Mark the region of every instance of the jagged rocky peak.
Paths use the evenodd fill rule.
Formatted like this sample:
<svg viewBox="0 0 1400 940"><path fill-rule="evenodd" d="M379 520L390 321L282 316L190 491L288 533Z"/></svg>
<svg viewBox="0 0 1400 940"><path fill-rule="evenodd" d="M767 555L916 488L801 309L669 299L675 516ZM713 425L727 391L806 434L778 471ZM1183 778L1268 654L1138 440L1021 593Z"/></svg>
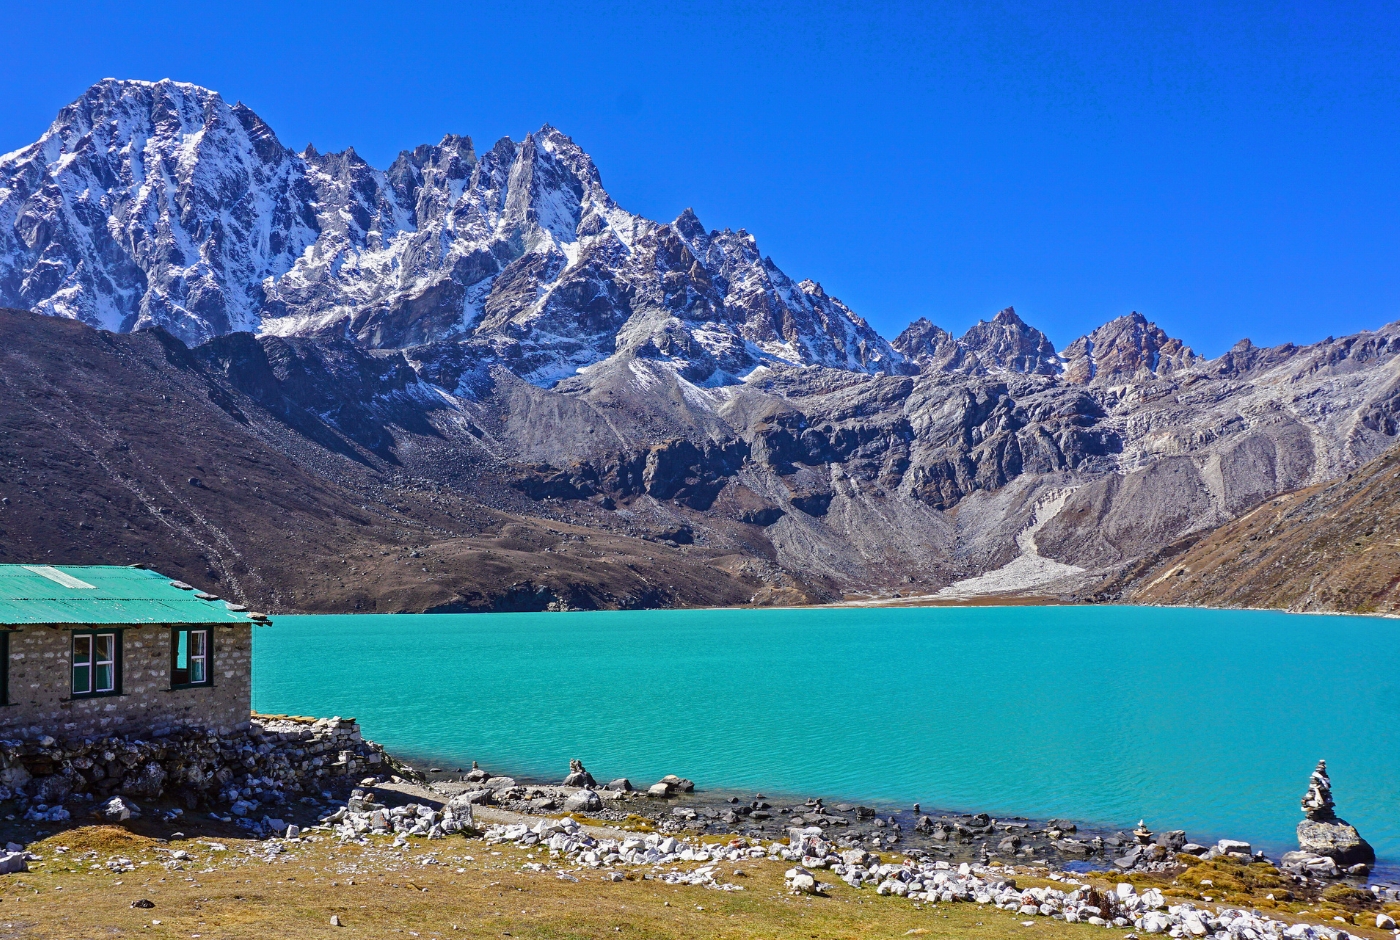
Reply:
<svg viewBox="0 0 1400 940"><path fill-rule="evenodd" d="M591 271L616 268L618 249L652 224L619 209L603 188L593 161L567 136L548 126L518 142L505 138L478 156L469 137L447 134L440 143L402 152L387 172L370 171L361 185L333 192L318 183L324 204L356 218L360 232L331 221L332 234L315 245L288 275L271 287L264 330L284 335L349 333L366 346L396 348L477 335L535 380L547 384L598 358L587 350L612 344L573 340L617 329L616 292L590 290ZM538 335L559 336L559 350L543 350ZM554 297L566 279L572 288Z"/></svg>
<svg viewBox="0 0 1400 940"><path fill-rule="evenodd" d="M1053 345L1045 334L1024 322L1010 306L998 312L990 321L980 321L968 330L959 342L976 356L983 368L991 372L1007 371L1027 374L1054 375L1059 373L1061 364Z"/></svg>
<svg viewBox="0 0 1400 940"><path fill-rule="evenodd" d="M1248 337L1239 341L1221 356L1209 363L1208 370L1211 375L1218 377L1232 377L1244 374L1257 368L1271 366L1283 361L1298 351L1298 347L1291 342L1277 347L1256 347Z"/></svg>
<svg viewBox="0 0 1400 940"><path fill-rule="evenodd" d="M190 343L232 331L257 328L263 296L263 279L282 275L318 233L312 191L301 176L301 161L281 145L269 127L244 105L229 106L217 93L198 86L166 80L152 82L103 79L64 109L38 142L0 159L0 303L79 320L114 331L160 324Z"/></svg>
<svg viewBox="0 0 1400 940"><path fill-rule="evenodd" d="M892 346L903 355L912 360L917 361L936 355L938 351L956 342L952 335L925 317L921 317L911 323L892 341Z"/></svg>
<svg viewBox="0 0 1400 940"><path fill-rule="evenodd" d="M687 208L669 225L655 227L636 240L616 271L634 315L618 335L619 348L644 358L668 360L688 380L713 384L737 381L761 365L817 365L863 372L891 372L901 365L902 359L866 322L814 280L793 281L760 251L754 236L744 230L707 230L693 211Z"/></svg>
<svg viewBox="0 0 1400 940"><path fill-rule="evenodd" d="M708 233L691 207L686 207L671 225L686 242L693 242L705 239Z"/></svg>
<svg viewBox="0 0 1400 940"><path fill-rule="evenodd" d="M1073 342L1064 351L1065 367L1064 380L1072 384L1119 385L1149 380L1200 366L1205 360L1177 339L1170 337L1159 327L1135 311L1128 315L1118 317Z"/></svg>
<svg viewBox="0 0 1400 940"><path fill-rule="evenodd" d="M976 357L961 343L948 332L922 316L913 322L892 341L891 346L909 362L924 372L959 372L976 371L979 367Z"/></svg>
<svg viewBox="0 0 1400 940"><path fill-rule="evenodd" d="M308 145L300 155L283 146L256 113L195 85L107 80L65 109L41 141L0 161L0 304L73 318L116 331L160 325L192 345L237 330L276 335L350 338L364 346L392 349L442 342L471 343L481 356L496 356L529 382L549 386L595 362L630 351L667 358L706 381L734 382L761 364L819 365L868 373L905 369L902 357L862 319L815 282L789 279L743 229L706 232L692 211L664 226L624 211L607 194L595 163L573 140L548 124L517 142L506 138L480 154L469 137L448 134L438 143L403 151L386 171L370 166L351 148L328 154Z"/></svg>
<svg viewBox="0 0 1400 940"><path fill-rule="evenodd" d="M198 133L212 123L235 116L240 127L246 122L256 129L259 138L271 133L266 124L241 103L229 108L218 93L196 85L164 79L156 82L107 78L95 83L73 102L62 108L38 145L58 143L67 153L76 154L81 150L84 136L95 134L102 143L130 143L134 134L150 132L172 137L182 137Z"/></svg>

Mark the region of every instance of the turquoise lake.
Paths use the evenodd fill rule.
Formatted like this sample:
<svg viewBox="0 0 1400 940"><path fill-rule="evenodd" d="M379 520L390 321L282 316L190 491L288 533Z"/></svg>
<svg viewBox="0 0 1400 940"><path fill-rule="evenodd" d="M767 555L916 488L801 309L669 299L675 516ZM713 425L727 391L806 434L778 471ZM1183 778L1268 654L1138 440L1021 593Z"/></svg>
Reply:
<svg viewBox="0 0 1400 940"><path fill-rule="evenodd" d="M475 760L494 771L561 780L576 757L601 781L624 775L641 784L673 772L702 787L869 801L1128 826L1143 816L1153 829L1183 828L1197 842L1229 835L1277 852L1292 847L1307 778L1318 758L1327 758L1339 810L1392 865L1400 858L1400 622L1385 619L1126 607L1008 607L990 608L715 610L529 614L282 616L255 631L253 705L259 712L357 716L366 735L405 757L454 770Z"/></svg>

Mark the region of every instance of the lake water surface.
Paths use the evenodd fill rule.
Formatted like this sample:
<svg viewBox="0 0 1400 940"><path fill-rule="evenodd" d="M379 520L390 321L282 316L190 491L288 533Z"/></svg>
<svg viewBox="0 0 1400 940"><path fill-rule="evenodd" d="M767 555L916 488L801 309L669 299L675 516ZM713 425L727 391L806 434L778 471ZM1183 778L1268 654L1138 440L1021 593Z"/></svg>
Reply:
<svg viewBox="0 0 1400 940"><path fill-rule="evenodd" d="M851 799L1127 826L1143 816L1153 829L1184 828L1196 842L1230 835L1277 852L1292 847L1307 777L1318 758L1327 758L1339 810L1392 865L1400 856L1400 622L1376 618L1299 616L1268 612L1068 606L984 608L722 610L523 614L283 616L255 631L253 707L264 712L358 717L366 734L396 753L455 769L476 760L489 770L563 779L570 758L580 758L597 778L649 783L670 772L692 778L701 788L752 788L768 793Z"/></svg>

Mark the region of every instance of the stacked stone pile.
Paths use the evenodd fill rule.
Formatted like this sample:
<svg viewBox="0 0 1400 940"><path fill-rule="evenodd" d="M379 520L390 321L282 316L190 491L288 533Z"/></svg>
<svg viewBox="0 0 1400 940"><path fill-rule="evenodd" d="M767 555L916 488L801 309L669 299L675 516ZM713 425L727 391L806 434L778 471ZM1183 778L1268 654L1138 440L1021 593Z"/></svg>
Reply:
<svg viewBox="0 0 1400 940"><path fill-rule="evenodd" d="M385 756L380 745L364 740L354 720L336 718L316 720L254 717L248 731L224 736L201 730L175 729L164 735L145 738L114 736L59 741L36 728L0 743L0 800L13 800L27 819L58 822L77 814L87 815L97 803L107 807L112 796L149 801L171 796L183 801L187 808L227 806L228 816L247 820L267 806L280 804L305 793L321 793L338 780L370 770L408 771Z"/></svg>
<svg viewBox="0 0 1400 940"><path fill-rule="evenodd" d="M1300 803L1306 818L1296 826L1300 851L1285 853L1280 864L1287 870L1320 877L1338 877L1344 874L1366 874L1375 860L1375 852L1354 827L1336 815L1332 787L1325 760L1321 760L1310 776L1308 789Z"/></svg>
<svg viewBox="0 0 1400 940"><path fill-rule="evenodd" d="M595 788L597 784L594 778L589 774L580 760L573 758L570 762L570 772L565 778L562 785L566 787Z"/></svg>

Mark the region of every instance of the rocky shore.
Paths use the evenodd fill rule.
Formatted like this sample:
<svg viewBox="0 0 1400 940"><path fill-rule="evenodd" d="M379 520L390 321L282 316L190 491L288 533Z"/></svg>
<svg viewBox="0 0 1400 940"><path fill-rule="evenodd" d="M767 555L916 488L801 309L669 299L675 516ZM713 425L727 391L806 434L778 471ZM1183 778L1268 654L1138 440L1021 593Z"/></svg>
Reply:
<svg viewBox="0 0 1400 940"><path fill-rule="evenodd" d="M1368 882L1375 853L1355 829L1337 816L1325 762L1311 774L1299 830L1300 849L1274 861L1245 841L1221 839L1203 846L1178 829L1154 833L1142 820L1133 830L1100 829L1065 820L1043 820L901 808L700 790L678 774L640 785L621 777L602 784L576 759L559 783L522 781L481 768L416 770L364 738L354 719L257 715L246 734L224 736L177 732L147 741L116 737L60 742L38 732L0 743L0 812L10 829L27 823L36 837L96 821L130 826L138 821L182 828L211 822L264 842L268 859L307 838L374 847L387 837L395 848L464 835L529 851L526 869L567 879L595 870L607 880L624 880L635 870L664 883L741 891L742 865L782 863L790 892L818 896L828 893L830 877L850 887L928 904L970 902L1060 920L1226 940L1343 940L1346 930L1271 919L1257 907L1305 904L1391 930L1400 911L1400 886ZM24 872L34 855L13 841L0 858L0 873ZM1017 887L1014 872L1035 871L1054 886ZM1221 910L1218 905L1246 902L1250 910Z"/></svg>
<svg viewBox="0 0 1400 940"><path fill-rule="evenodd" d="M798 799L725 791L696 792L693 782L673 775L642 788L623 778L600 786L577 759L559 785L494 774L475 765L467 772L431 768L425 776L436 790L472 805L494 805L522 814L578 813L607 822L643 821L657 832L669 834L726 835L757 839L779 838L795 827L818 828L838 849L896 850L955 862L1043 863L1067 870L1105 869L1121 872L1152 872L1174 868L1183 854L1207 861L1222 857L1257 863L1271 863L1268 856L1243 839L1215 839L1204 845L1190 840L1184 830L1151 831L1142 820L1134 830L1117 830L1066 820L925 811L918 803L906 808L876 807L849 802L830 802L820 797ZM1277 861L1290 875L1319 883L1346 878L1364 881L1375 861L1374 852L1358 854L1346 831L1360 839L1343 821L1328 822L1331 844L1307 840L1305 833L1320 831L1312 817L1300 824L1300 851L1286 853ZM1329 780L1325 800L1331 800Z"/></svg>
<svg viewBox="0 0 1400 940"><path fill-rule="evenodd" d="M917 905L968 903L992 906L1027 917L1048 917L1067 922L1217 940L1344 940L1351 936L1344 928L1271 917L1259 911L1212 905L1213 894L1202 896L1203 905L1181 897L1193 885L1213 891L1216 878L1223 883L1234 873L1250 872L1260 887L1273 887L1266 900L1271 905L1309 890L1307 877L1283 873L1243 843L1224 839L1198 853L1150 854L1157 860L1134 867L1134 880L1118 881L1121 871L1067 871L1033 863L1013 864L990 858L984 847L979 861L955 863L915 848L890 857L829 841L829 826L789 826L783 838L771 841L741 836L718 840L693 831L673 835L655 831L600 830L571 816L548 816L531 823L522 812L510 811L519 821L473 824L473 807L492 805L479 794L523 788L513 782L493 792L484 787L456 790L440 815L417 803L388 812L366 791L357 789L347 809L326 820L340 839L373 846L372 835L394 833L397 845L413 834L442 839L449 824L477 829L488 847L509 844L529 852L521 870L577 882L584 873L596 873L605 881L641 879L722 891L745 891L746 865L783 864L786 889L796 895L827 896L835 885L821 880L831 875L854 890L907 899ZM1394 887L1373 886L1366 892L1351 887L1350 903L1367 909L1341 921L1394 931L1394 909L1400 896ZM1141 824L1134 833L1136 846L1161 846ZM1017 885L1022 874L1051 884ZM475 767L475 785L494 779ZM1336 900L1338 895L1314 891L1317 900ZM1180 875L1172 881L1160 876L1156 884L1142 880L1168 874ZM584 769L573 767L570 776L579 783ZM580 786L570 796L598 794ZM1167 833L1166 843L1179 841L1180 833ZM635 826L639 813L626 816Z"/></svg>
<svg viewBox="0 0 1400 940"><path fill-rule="evenodd" d="M559 783L521 780L481 768L418 771L386 754L381 746L364 738L354 719L255 714L246 733L222 736L180 729L148 740L116 736L59 742L35 727L13 740L0 741L0 803L28 822L61 824L76 817L123 821L141 813L140 802L174 802L164 812L170 819L197 809L258 837L284 832L290 817L312 809L317 822L336 812L364 815L364 794L350 789L403 780L426 783L452 810L427 822L449 833L470 825L471 806L494 806L525 815L574 814L607 823L641 826L662 834L777 839L792 831L818 832L838 850L891 851L948 862L1045 864L1066 870L1162 871L1179 865L1181 857L1271 862L1246 841L1226 839L1204 845L1191 841L1182 829L1153 833L1142 820L1134 830L1095 828L1074 821L926 811L916 803L906 809L722 791L697 792L694 782L673 774L641 787L622 777L601 785L577 758ZM1325 762L1319 762L1301 804L1306 818L1298 824L1299 850L1285 853L1277 862L1292 878L1319 883L1345 878L1365 881L1376 855L1354 827L1338 817ZM361 823L359 830L399 831L397 824Z"/></svg>

